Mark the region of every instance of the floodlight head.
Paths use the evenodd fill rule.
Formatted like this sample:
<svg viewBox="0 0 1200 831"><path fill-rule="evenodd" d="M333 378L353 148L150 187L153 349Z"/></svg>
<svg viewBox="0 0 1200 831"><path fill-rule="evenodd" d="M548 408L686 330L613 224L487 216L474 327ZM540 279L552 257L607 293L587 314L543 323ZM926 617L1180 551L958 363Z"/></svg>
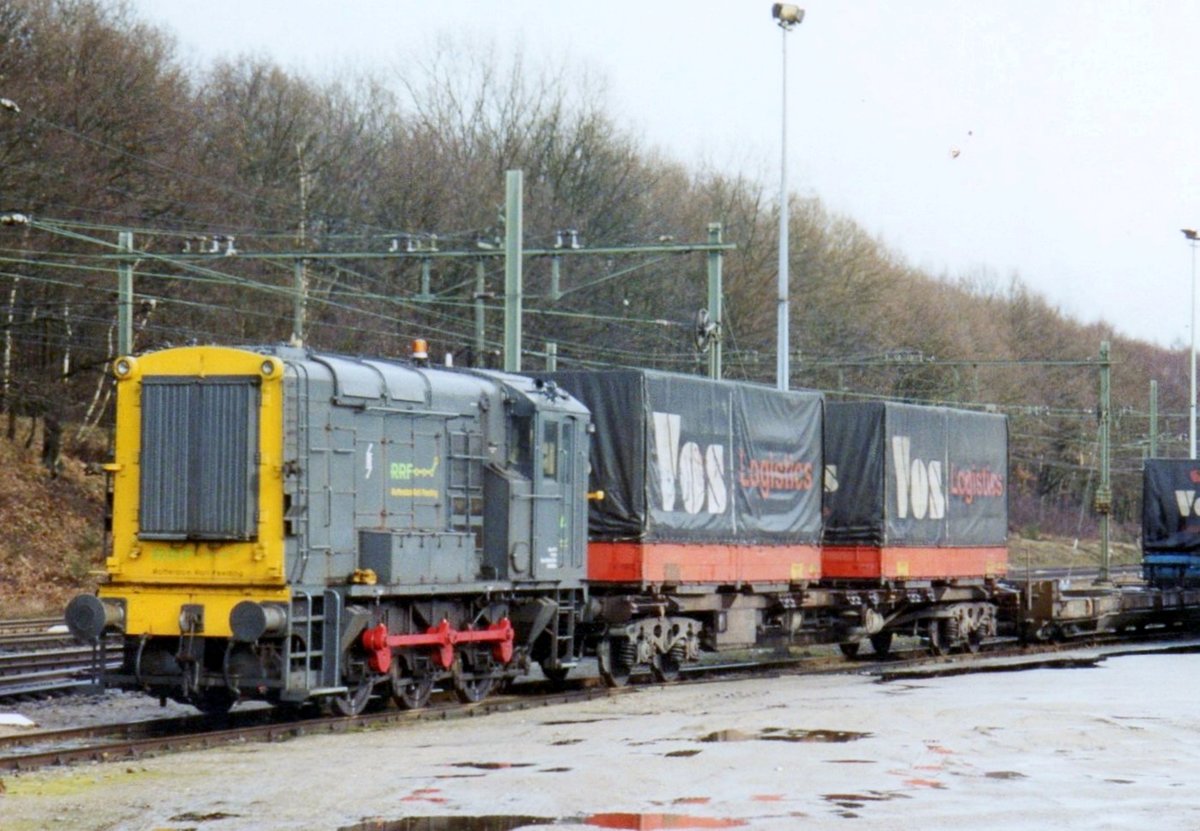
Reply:
<svg viewBox="0 0 1200 831"><path fill-rule="evenodd" d="M13 100L6 98L0 98L0 109L8 110L14 113L20 113L20 108Z"/></svg>
<svg viewBox="0 0 1200 831"><path fill-rule="evenodd" d="M1180 230L1188 240L1196 241L1196 240L1200 239L1200 235L1198 233L1195 229L1191 229L1186 228Z"/></svg>
<svg viewBox="0 0 1200 831"><path fill-rule="evenodd" d="M781 28L788 30L802 22L804 15L804 10L793 4L775 3L772 7L772 16L778 23Z"/></svg>
<svg viewBox="0 0 1200 831"><path fill-rule="evenodd" d="M30 221L30 217L26 214L18 212L6 212L0 214L0 225L8 226L23 225L29 225Z"/></svg>

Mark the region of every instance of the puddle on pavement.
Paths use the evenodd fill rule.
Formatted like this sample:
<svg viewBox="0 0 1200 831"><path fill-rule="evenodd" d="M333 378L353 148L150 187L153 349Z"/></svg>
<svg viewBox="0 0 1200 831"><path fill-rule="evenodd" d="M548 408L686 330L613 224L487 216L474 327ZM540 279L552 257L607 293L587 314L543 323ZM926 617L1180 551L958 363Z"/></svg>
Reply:
<svg viewBox="0 0 1200 831"><path fill-rule="evenodd" d="M912 799L908 795L896 792L868 791L864 793L843 793L825 794L822 798L828 802L835 804L844 809L850 810L864 807L867 803L892 801L898 799Z"/></svg>
<svg viewBox="0 0 1200 831"><path fill-rule="evenodd" d="M568 746L581 743L585 740L579 738L574 738L570 739L564 739L551 742L551 746Z"/></svg>
<svg viewBox="0 0 1200 831"><path fill-rule="evenodd" d="M202 813L190 812L177 815L170 818L170 822L200 822L215 821L236 818L240 815L216 811L218 812Z"/></svg>
<svg viewBox="0 0 1200 831"><path fill-rule="evenodd" d="M696 749L690 750L678 750L669 752L665 754L665 758L685 758L694 756L699 754L703 751Z"/></svg>
<svg viewBox="0 0 1200 831"><path fill-rule="evenodd" d="M337 831L510 831L529 826L544 826L566 823L606 829L630 829L637 831L644 829L717 829L741 827L747 824L745 820L731 818L692 816L676 814L601 813L584 817L556 818L526 816L443 816L409 817L396 820L366 819L354 825L341 827Z"/></svg>
<svg viewBox="0 0 1200 831"><path fill-rule="evenodd" d="M1004 780L1014 780L1027 778L1027 775L1014 771L990 771L985 773L985 778Z"/></svg>
<svg viewBox="0 0 1200 831"><path fill-rule="evenodd" d="M630 829L637 831L644 829L708 829L741 827L747 824L745 820L730 818L691 816L672 814L603 813L572 821L592 827L610 829Z"/></svg>
<svg viewBox="0 0 1200 831"><path fill-rule="evenodd" d="M355 825L341 827L338 831L509 831L528 826L551 825L557 821L553 818L526 816L512 816L498 815L464 817L446 816L408 817L396 820L366 819Z"/></svg>
<svg viewBox="0 0 1200 831"><path fill-rule="evenodd" d="M590 724L613 720L612 718L604 717L606 718L597 718L570 720L554 720L541 722L541 726L562 726L571 725Z"/></svg>
<svg viewBox="0 0 1200 831"><path fill-rule="evenodd" d="M452 763L448 766L459 768L467 768L479 770L498 770L516 768L532 767L533 763L486 762L460 762L458 763Z"/></svg>
<svg viewBox="0 0 1200 831"><path fill-rule="evenodd" d="M822 729L805 729L785 730L781 728L766 728L757 733L748 733L738 730L721 730L703 736L697 740L706 743L750 741L755 740L806 743L846 743L867 738L873 734L866 732L841 731Z"/></svg>

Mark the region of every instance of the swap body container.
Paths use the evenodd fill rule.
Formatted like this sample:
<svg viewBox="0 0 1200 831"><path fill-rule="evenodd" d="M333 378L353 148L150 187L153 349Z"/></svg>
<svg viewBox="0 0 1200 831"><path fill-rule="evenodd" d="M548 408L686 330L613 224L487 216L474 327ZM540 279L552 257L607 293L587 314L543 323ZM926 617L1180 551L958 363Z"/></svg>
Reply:
<svg viewBox="0 0 1200 831"><path fill-rule="evenodd" d="M1142 544L1145 575L1152 582L1174 582L1182 579L1191 584L1200 581L1200 474L1200 461L1185 459L1148 459L1145 463L1143 477L1143 501Z"/></svg>
<svg viewBox="0 0 1200 831"><path fill-rule="evenodd" d="M822 576L826 579L898 579L931 580L1003 576L1007 568L1008 490L1007 420L1004 416L945 408L884 402L833 402L826 405L825 444L825 522L822 551Z"/></svg>
<svg viewBox="0 0 1200 831"><path fill-rule="evenodd" d="M548 376L589 407L596 428L591 446L588 577L593 582L637 584L790 584L819 578L823 397L812 391L779 391L762 386L645 370L615 370L596 372L561 372Z"/></svg>

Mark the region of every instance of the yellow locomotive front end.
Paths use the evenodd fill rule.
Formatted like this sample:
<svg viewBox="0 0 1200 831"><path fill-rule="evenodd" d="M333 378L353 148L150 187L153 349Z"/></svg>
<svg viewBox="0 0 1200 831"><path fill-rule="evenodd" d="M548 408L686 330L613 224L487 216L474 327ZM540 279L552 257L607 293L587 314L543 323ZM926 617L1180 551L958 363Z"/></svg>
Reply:
<svg viewBox="0 0 1200 831"><path fill-rule="evenodd" d="M235 608L269 627L272 610L289 603L284 567L283 422L284 363L277 357L231 348L189 347L118 359L112 367L118 387L114 462L107 467L112 477L112 532L106 579L96 595L78 596L67 609L67 622L77 637L97 643L105 632L118 631L125 637L125 661L108 680L218 710L228 705L224 684L207 689L204 676L228 662Z"/></svg>

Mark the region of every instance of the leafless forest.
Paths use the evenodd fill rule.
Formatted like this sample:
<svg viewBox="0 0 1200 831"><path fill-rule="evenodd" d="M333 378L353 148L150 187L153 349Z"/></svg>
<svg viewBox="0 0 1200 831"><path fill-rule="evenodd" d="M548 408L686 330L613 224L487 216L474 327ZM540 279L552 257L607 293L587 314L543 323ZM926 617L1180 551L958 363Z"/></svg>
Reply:
<svg viewBox="0 0 1200 831"><path fill-rule="evenodd" d="M605 94L603 80L570 66L548 66L452 41L438 42L427 54L398 56L397 68L371 77L313 80L254 57L206 66L186 66L174 42L117 2L90 0L0 0L0 200L0 210L32 216L33 223L0 226L0 394L11 441L26 441L25 417L39 417L70 453L96 446L112 410L105 365L116 351L118 238L133 233L135 351L189 342L253 343L286 340L292 333L295 258L255 255L308 253L306 343L318 348L364 354L404 355L411 337L427 337L435 355L452 352L458 364L493 362L502 342L503 260L480 255L503 240L504 172L523 169L525 246L550 249L570 228L583 248L705 241L709 223L721 222L724 240L738 245L724 260L725 315L721 332L726 377L774 382L777 207L773 179L755 172L689 167L643 141ZM1105 323L1084 324L1061 313L1018 275L922 273L847 217L831 214L817 198L791 197L792 384L848 396L870 396L998 409L1011 417L1013 531L1030 535L1092 536L1095 525L1091 504L1098 477L1098 356L1101 340L1112 342L1115 515L1122 535L1133 535L1140 501L1140 464L1149 444L1149 381L1158 381L1160 455L1183 455L1187 430L1187 354L1124 338ZM539 367L547 340L557 343L560 366L647 365L687 372L705 371L691 332L696 312L706 304L704 255L564 257L560 298L550 296L550 260L531 257L525 271L525 367ZM478 263L485 264L485 354L473 348Z"/></svg>

